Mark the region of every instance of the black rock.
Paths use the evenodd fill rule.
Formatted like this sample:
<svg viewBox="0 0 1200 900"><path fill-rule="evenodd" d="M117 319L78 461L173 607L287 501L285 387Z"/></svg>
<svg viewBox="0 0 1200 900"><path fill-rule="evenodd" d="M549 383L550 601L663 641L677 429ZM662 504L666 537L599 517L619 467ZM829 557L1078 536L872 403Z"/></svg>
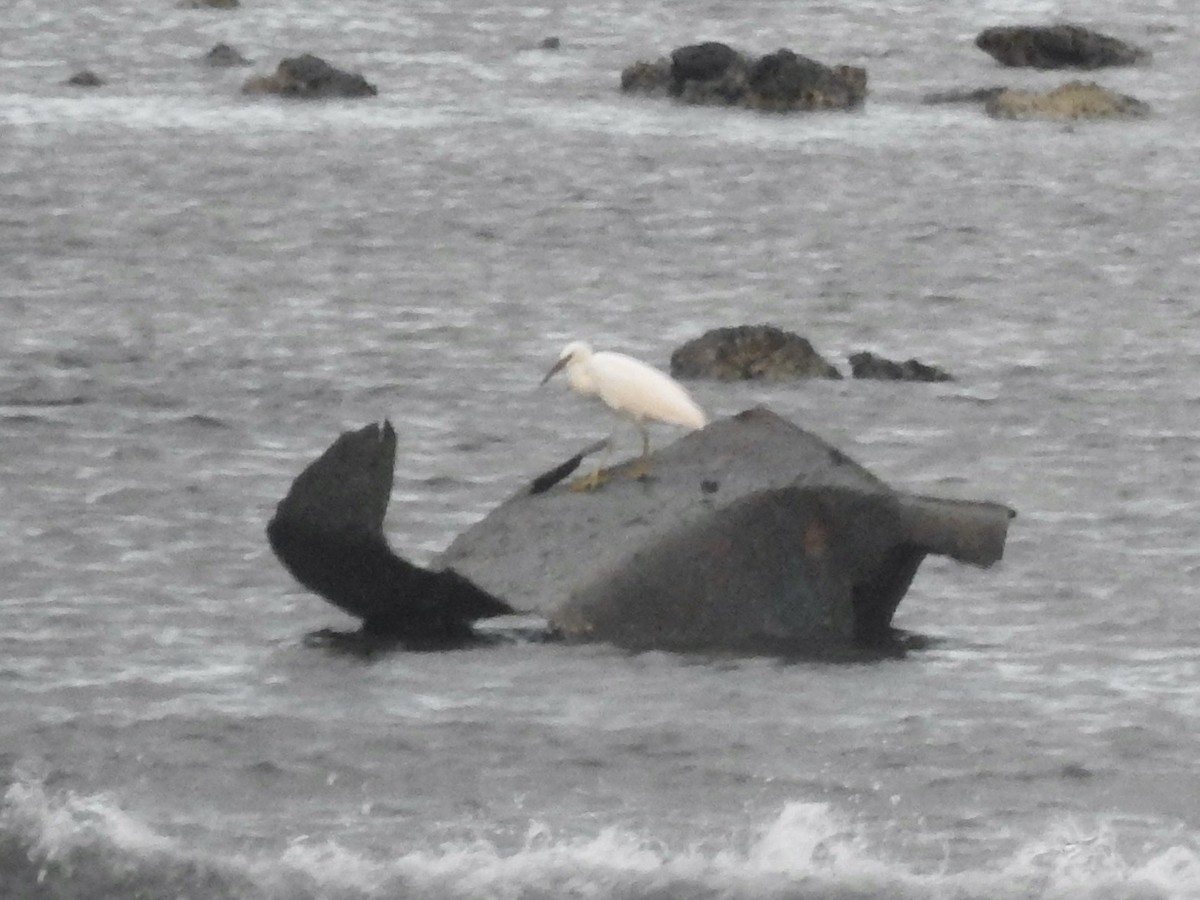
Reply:
<svg viewBox="0 0 1200 900"><path fill-rule="evenodd" d="M750 59L723 42L707 42L676 48L669 58L654 62L638 61L622 70L621 91L651 94L665 93L689 104L734 106L767 111L847 110L861 105L867 93L867 74L865 69L842 65L830 67L785 48L756 59Z"/></svg>
<svg viewBox="0 0 1200 900"><path fill-rule="evenodd" d="M1007 89L1003 86L988 86L990 87L955 89L927 94L922 99L923 103L932 105L968 103L986 103Z"/></svg>
<svg viewBox="0 0 1200 900"><path fill-rule="evenodd" d="M392 553L382 530L393 481L396 436L390 422L343 434L335 443L297 477L267 527L268 540L277 557L301 584L363 621L363 631L374 638L393 639L416 645L451 645L472 640L471 621L512 612L509 606L454 572L433 572L414 565Z"/></svg>
<svg viewBox="0 0 1200 900"><path fill-rule="evenodd" d="M305 99L350 98L375 96L378 90L360 74L350 73L335 68L317 56L307 54L282 60L273 75L250 78L242 87L244 93L269 93L284 97Z"/></svg>
<svg viewBox="0 0 1200 900"><path fill-rule="evenodd" d="M233 46L223 43L218 43L212 47L208 53L204 56L203 61L207 64L214 67L231 67L252 65L252 61L244 57Z"/></svg>
<svg viewBox="0 0 1200 900"><path fill-rule="evenodd" d="M105 80L90 70L85 69L76 73L66 80L66 84L79 87L97 87L106 84Z"/></svg>
<svg viewBox="0 0 1200 900"><path fill-rule="evenodd" d="M998 504L950 501L896 492L835 448L762 408L710 423L654 454L647 477L628 478L628 467L617 467L599 490L583 495L559 484L537 493L519 492L457 538L436 562L515 606L544 616L564 639L579 641L605 641L633 649L709 650L835 656L888 640L892 616L926 553L940 553L979 566L989 566L1001 557L1011 510Z"/></svg>
<svg viewBox="0 0 1200 900"><path fill-rule="evenodd" d="M878 356L868 351L862 351L849 357L853 377L857 379L869 379L903 381L940 382L953 380L952 376L941 368L925 364L915 359L897 362Z"/></svg>
<svg viewBox="0 0 1200 900"><path fill-rule="evenodd" d="M540 614L562 640L608 642L633 649L780 653L835 658L889 645L892 616L927 553L944 554L976 566L990 566L1002 556L1011 510L998 504L951 501L896 492L838 450L762 408L710 423L651 456L649 474L631 478L632 462L615 467L598 491L576 494L560 482L594 446L534 481L457 538L429 570L410 564L391 552L381 530L391 487L396 435L387 423L344 434L297 478L267 529L273 551L300 582L364 621L351 645L370 650L383 638L411 647L458 646L476 639L471 622L516 611Z"/></svg>
<svg viewBox="0 0 1200 900"><path fill-rule="evenodd" d="M756 108L780 111L799 109L848 109L861 104L865 96L866 86L866 71L843 66L836 70L817 61L784 48L760 58L751 65L747 77L750 105ZM849 73L860 73L862 78L849 77Z"/></svg>
<svg viewBox="0 0 1200 900"><path fill-rule="evenodd" d="M979 33L975 40L976 46L1006 66L1045 69L1076 68L1087 70L1111 66L1127 66L1149 59L1149 52L1120 40L1076 25L1061 24L1052 26L1011 26L987 28Z"/></svg>
<svg viewBox="0 0 1200 900"><path fill-rule="evenodd" d="M669 93L671 84L671 64L668 59L662 58L653 62L638 61L622 69L620 85L622 92L655 95L665 95Z"/></svg>
<svg viewBox="0 0 1200 900"><path fill-rule="evenodd" d="M745 64L742 55L728 45L718 42L707 42L678 48L671 52L671 93L676 96L682 94L687 81L707 81L719 79L732 68L743 68Z"/></svg>
<svg viewBox="0 0 1200 900"><path fill-rule="evenodd" d="M712 378L720 380L787 380L806 377L841 378L841 373L823 358L804 337L767 324L726 327L713 329L677 348L671 355L670 373L677 378Z"/></svg>

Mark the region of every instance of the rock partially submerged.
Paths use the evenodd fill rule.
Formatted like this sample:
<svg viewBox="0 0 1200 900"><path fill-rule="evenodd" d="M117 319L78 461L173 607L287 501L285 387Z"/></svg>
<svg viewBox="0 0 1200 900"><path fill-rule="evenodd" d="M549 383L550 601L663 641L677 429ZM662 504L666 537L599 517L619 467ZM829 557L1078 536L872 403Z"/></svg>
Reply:
<svg viewBox="0 0 1200 900"><path fill-rule="evenodd" d="M1136 98L1118 93L1092 82L1073 81L1047 92L1038 92L1010 89L1000 92L986 101L984 110L992 117L1002 119L1044 119L1062 121L1143 118L1150 114L1150 106Z"/></svg>
<svg viewBox="0 0 1200 900"><path fill-rule="evenodd" d="M840 379L842 374L818 353L806 338L768 324L715 328L682 345L671 354L670 373L677 378L711 378L725 381L746 380L766 380L775 381L814 377Z"/></svg>
<svg viewBox="0 0 1200 900"><path fill-rule="evenodd" d="M435 620L460 637L475 618L511 609L539 614L567 641L604 641L632 649L787 653L838 657L887 640L895 610L927 553L945 554L972 565L988 566L1001 558L1012 511L999 504L941 500L896 492L836 449L762 408L714 422L654 454L648 477L623 477L621 466L598 492L580 495L560 483L583 458L575 456L504 503L453 542L429 572L406 563L388 550L381 526L388 499L394 438L389 425L347 433L298 478L267 529L274 551L303 584L401 640Z"/></svg>
<svg viewBox="0 0 1200 900"><path fill-rule="evenodd" d="M929 105L966 104L971 103L983 104L1008 88L1004 86L988 86L977 88L959 88L929 93L923 96L922 102Z"/></svg>
<svg viewBox="0 0 1200 900"><path fill-rule="evenodd" d="M1103 67L1132 65L1147 60L1150 54L1143 49L1116 38L1075 25L1061 24L1050 26L1009 26L988 28L979 33L975 40L976 46L1006 66L1046 69L1076 68L1089 70Z"/></svg>
<svg viewBox="0 0 1200 900"><path fill-rule="evenodd" d="M393 483L396 435L389 422L344 434L297 477L267 527L268 540L277 557L301 584L361 620L364 635L379 639L393 639L411 646L446 646L470 641L470 622L512 612L510 606L452 572L432 572L409 563L392 552L382 529Z"/></svg>
<svg viewBox="0 0 1200 900"><path fill-rule="evenodd" d="M78 87L97 87L102 86L106 83L105 80L89 69L83 69L69 77L65 83L68 85Z"/></svg>
<svg viewBox="0 0 1200 900"><path fill-rule="evenodd" d="M922 101L929 104L978 103L992 118L1025 120L1038 119L1063 121L1142 118L1150 115L1151 109L1148 104L1134 97L1118 93L1092 82L1073 81L1048 91L1042 92L1006 87L995 87L955 90L926 95Z"/></svg>
<svg viewBox="0 0 1200 900"><path fill-rule="evenodd" d="M215 68L246 66L251 65L252 61L246 58L234 47L225 43L218 43L212 47L203 58L204 63Z"/></svg>
<svg viewBox="0 0 1200 900"><path fill-rule="evenodd" d="M453 542L437 563L493 593L546 617L566 640L609 642L627 648L693 651L778 652L833 657L888 638L894 612L925 555L938 552L983 567L1001 558L1011 511L997 504L955 502L897 493L832 446L761 407L713 423L655 453L648 478L630 480L617 471L599 492L579 495L560 485L536 494L518 493Z"/></svg>
<svg viewBox="0 0 1200 900"><path fill-rule="evenodd" d="M621 91L671 96L685 103L738 106L767 111L847 110L861 105L866 96L867 74L865 69L843 65L831 67L784 48L758 58L750 58L721 42L706 42L675 48L669 59L663 58L653 62L639 61L625 68L621 76Z"/></svg>
<svg viewBox="0 0 1200 900"><path fill-rule="evenodd" d="M853 378L860 379L930 382L941 382L953 380L951 375L939 367L926 364L911 358L903 362L898 362L879 356L868 351L861 351L849 357Z"/></svg>
<svg viewBox="0 0 1200 900"><path fill-rule="evenodd" d="M280 62L275 73L265 76L256 76L246 80L241 91L248 94L274 94L282 97L305 99L349 98L375 96L378 90L360 74L347 72L334 67L319 57L309 54L286 59Z"/></svg>

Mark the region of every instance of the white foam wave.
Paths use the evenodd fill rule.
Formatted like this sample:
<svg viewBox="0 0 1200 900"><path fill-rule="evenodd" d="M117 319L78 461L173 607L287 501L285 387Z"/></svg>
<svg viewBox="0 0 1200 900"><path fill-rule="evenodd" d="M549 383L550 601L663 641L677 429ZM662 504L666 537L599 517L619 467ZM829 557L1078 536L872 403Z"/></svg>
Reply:
<svg viewBox="0 0 1200 900"><path fill-rule="evenodd" d="M110 795L48 794L40 782L19 779L6 790L0 810L0 838L19 836L39 879L64 873L92 885L110 883L100 876L80 874L79 859L102 859L113 870L137 870L144 884L186 887L194 897L388 898L401 896L415 900L562 900L566 898L662 898L706 900L833 898L910 898L1091 900L1200 900L1200 838L1188 832L1171 834L1157 847L1124 848L1119 829L1110 823L1088 828L1077 822L1052 823L1043 834L1017 842L1017 850L1000 852L990 865L957 870L894 859L869 844L858 827L825 803L788 803L775 818L751 834L675 847L655 837L613 825L591 835L563 835L534 823L515 849L482 840L408 849L389 857L366 853L329 838L297 838L280 854L263 853L219 859L162 835L125 810Z"/></svg>
<svg viewBox="0 0 1200 900"><path fill-rule="evenodd" d="M211 898L254 898L254 883L224 861L196 851L158 832L136 816L125 811L109 794L48 793L41 781L27 778L11 782L0 803L0 897L86 897L90 900L127 900L130 896Z"/></svg>
<svg viewBox="0 0 1200 900"><path fill-rule="evenodd" d="M676 848L624 829L609 826L593 836L557 836L533 826L520 849L506 853L487 841L414 850L389 861L369 861L325 847L290 853L285 861L332 886L328 879L336 872L347 878L342 886L368 891L368 896L508 900L547 900L565 897L610 898L796 898L817 897L958 898L1073 900L1192 900L1200 897L1200 848L1194 836L1177 835L1178 842L1132 859L1118 851L1115 834L1104 826L1090 833L1073 823L1051 826L1046 834L1021 843L1017 851L998 858L992 866L956 871L923 868L873 852L859 832L825 803L790 803L743 848L703 845Z"/></svg>
<svg viewBox="0 0 1200 900"><path fill-rule="evenodd" d="M117 849L138 853L154 853L169 849L171 842L125 811L108 794L84 795L69 791L57 797L50 797L40 781L18 780L10 785L4 795L4 803L0 810L0 827L26 836L30 841L30 857L48 862L62 859L74 849L101 841Z"/></svg>
<svg viewBox="0 0 1200 900"><path fill-rule="evenodd" d="M1195 835L1163 836L1178 842L1157 848L1149 848L1136 859L1130 851L1121 849L1118 833L1110 823L1086 828L1077 822L1069 820L1053 824L1045 836L1027 841L1002 866L996 876L1011 884L1022 886L1028 896L1051 898L1127 898L1133 900L1160 898L1191 900L1200 896L1200 842Z"/></svg>

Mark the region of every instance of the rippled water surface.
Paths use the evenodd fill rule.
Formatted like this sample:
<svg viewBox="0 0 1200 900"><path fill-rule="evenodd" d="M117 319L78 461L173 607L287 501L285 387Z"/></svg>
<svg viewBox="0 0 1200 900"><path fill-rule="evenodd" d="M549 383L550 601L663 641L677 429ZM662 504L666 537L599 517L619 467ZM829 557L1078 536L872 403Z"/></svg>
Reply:
<svg viewBox="0 0 1200 900"><path fill-rule="evenodd" d="M479 4L244 0L237 12L180 10L163 4L12 0L0 26L0 494L4 539L0 546L0 895L15 897L680 897L1200 897L1200 624L1200 302L1198 24L1188 2L958 2ZM822 435L896 486L948 496L1001 500L1018 509L1004 562L988 572L927 560L895 620L932 643L903 659L842 667L515 643L469 652L348 659L303 645L305 632L353 623L291 580L267 550L262 528L296 473L342 430L390 416L401 440L388 532L397 549L422 562L528 479L610 429L606 413L539 379L566 339L582 337L665 366L673 347L711 327L767 321L804 334L839 367L857 349L940 364L957 380L936 386L853 381L690 386L713 416L762 403ZM1075 125L992 122L976 108L921 105L924 92L1001 83L1051 87L1071 76L1000 69L971 43L987 24L1076 20L1151 48L1153 64L1093 76L1154 106L1147 122ZM853 115L763 116L622 97L615 88L622 65L710 37L762 53L780 47L869 68L872 95ZM305 50L362 73L380 89L371 101L298 105L240 97L241 80ZM211 70L196 61L219 40L257 61L251 69ZM83 66L108 79L92 91L62 85Z"/></svg>

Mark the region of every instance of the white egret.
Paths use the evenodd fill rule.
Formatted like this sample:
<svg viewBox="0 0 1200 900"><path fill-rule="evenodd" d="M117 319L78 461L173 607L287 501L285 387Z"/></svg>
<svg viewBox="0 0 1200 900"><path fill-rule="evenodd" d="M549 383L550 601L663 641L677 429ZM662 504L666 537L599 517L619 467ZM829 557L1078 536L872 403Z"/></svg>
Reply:
<svg viewBox="0 0 1200 900"><path fill-rule="evenodd" d="M585 341L572 341L563 349L557 362L542 380L542 385L564 368L571 388L581 395L597 397L620 415L632 421L641 434L643 443L642 453L630 473L636 476L646 472L650 438L644 423L649 419L695 430L704 427L707 420L705 414L680 384L663 372L625 354L606 351L595 352ZM603 464L593 472L577 480L571 487L576 490L595 490L607 476Z"/></svg>

